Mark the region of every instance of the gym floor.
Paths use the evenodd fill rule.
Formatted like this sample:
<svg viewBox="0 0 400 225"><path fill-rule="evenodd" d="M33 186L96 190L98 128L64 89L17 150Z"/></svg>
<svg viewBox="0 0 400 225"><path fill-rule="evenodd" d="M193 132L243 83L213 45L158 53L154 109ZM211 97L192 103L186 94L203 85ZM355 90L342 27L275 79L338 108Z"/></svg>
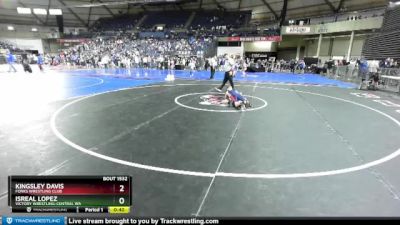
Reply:
<svg viewBox="0 0 400 225"><path fill-rule="evenodd" d="M0 214L10 214L7 204L7 175L131 175L133 179L133 203L131 216L216 216L221 217L280 216L400 216L400 156L400 97L397 93L357 90L355 85L310 74L258 73L237 76L234 86L251 100L253 107L246 111L237 111L232 108L199 104L202 95L217 94L213 89L221 83L223 74L218 72L214 81L206 80L210 72L200 71L191 76L189 71L175 71L176 81L163 81L169 71L135 69L129 70L80 70L35 72L31 74L0 74L0 172Z"/></svg>

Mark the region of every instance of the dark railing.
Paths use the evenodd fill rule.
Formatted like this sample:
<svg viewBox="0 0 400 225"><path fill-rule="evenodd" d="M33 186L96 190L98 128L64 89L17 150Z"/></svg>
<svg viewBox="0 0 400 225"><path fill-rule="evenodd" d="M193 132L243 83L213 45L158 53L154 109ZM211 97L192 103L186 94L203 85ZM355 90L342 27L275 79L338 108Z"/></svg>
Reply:
<svg viewBox="0 0 400 225"><path fill-rule="evenodd" d="M400 78L400 68L378 68L377 73L381 81L380 89L388 90L392 91L399 92L400 88L400 82L397 78ZM357 66L351 66L337 66L333 68L333 73L325 75L331 79L341 80L346 82L359 83L361 82L361 72ZM367 79L373 73L367 72Z"/></svg>

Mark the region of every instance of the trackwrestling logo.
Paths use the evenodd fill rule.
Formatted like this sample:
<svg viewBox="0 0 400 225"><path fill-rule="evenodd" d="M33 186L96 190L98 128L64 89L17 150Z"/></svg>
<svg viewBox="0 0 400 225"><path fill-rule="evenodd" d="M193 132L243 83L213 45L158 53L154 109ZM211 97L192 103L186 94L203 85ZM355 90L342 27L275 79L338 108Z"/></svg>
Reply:
<svg viewBox="0 0 400 225"><path fill-rule="evenodd" d="M226 98L222 95L218 95L208 94L209 95L204 95L200 96L201 102L199 102L199 104L204 105L208 105L219 106L226 107L228 102Z"/></svg>
<svg viewBox="0 0 400 225"><path fill-rule="evenodd" d="M2 224L5 225L41 225L45 224L56 225L64 225L65 223L65 217L56 216L52 216L44 217L43 216L37 217L30 217L20 216L12 217L14 216L10 216L8 217L2 217Z"/></svg>

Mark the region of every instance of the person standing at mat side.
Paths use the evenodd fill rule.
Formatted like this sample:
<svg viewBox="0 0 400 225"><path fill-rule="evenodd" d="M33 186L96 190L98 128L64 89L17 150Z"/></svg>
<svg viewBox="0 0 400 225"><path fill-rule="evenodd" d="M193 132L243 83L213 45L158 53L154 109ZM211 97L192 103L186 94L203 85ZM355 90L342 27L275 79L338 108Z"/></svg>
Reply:
<svg viewBox="0 0 400 225"><path fill-rule="evenodd" d="M14 66L15 65L13 65L15 61L15 57L8 49L7 53L6 60L9 65L9 69L8 72L12 72L10 71L13 70L13 72L17 72L17 71Z"/></svg>
<svg viewBox="0 0 400 225"><path fill-rule="evenodd" d="M37 63L40 70L41 71L43 72L43 66L44 60L42 54L39 54L37 58Z"/></svg>
<svg viewBox="0 0 400 225"><path fill-rule="evenodd" d="M217 65L217 61L216 57L211 57L209 60L210 68L210 72L211 72L209 80L210 79L214 79L214 76L216 68L218 64Z"/></svg>
<svg viewBox="0 0 400 225"><path fill-rule="evenodd" d="M228 56L229 55L225 54L225 58L223 61L223 67L225 72L223 81L222 85L218 88L215 88L217 91L222 92L222 89L229 80L229 82L231 87L234 89L233 76L234 78L235 73L234 68L235 70L235 62L233 58Z"/></svg>

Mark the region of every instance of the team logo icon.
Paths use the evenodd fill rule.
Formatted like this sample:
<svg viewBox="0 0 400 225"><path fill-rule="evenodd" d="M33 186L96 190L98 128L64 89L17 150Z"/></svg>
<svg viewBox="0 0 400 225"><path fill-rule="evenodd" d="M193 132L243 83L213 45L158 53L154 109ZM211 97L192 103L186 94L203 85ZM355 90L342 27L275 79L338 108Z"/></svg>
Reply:
<svg viewBox="0 0 400 225"><path fill-rule="evenodd" d="M13 220L13 218L11 217L10 217L6 218L7 225L8 224L12 224Z"/></svg>
<svg viewBox="0 0 400 225"><path fill-rule="evenodd" d="M32 210L32 208L31 207L27 207L26 209L29 214Z"/></svg>
<svg viewBox="0 0 400 225"><path fill-rule="evenodd" d="M208 95L204 95L200 96L201 102L199 102L199 104L204 105L208 105L219 106L226 107L228 102L224 95L216 95L210 94Z"/></svg>

